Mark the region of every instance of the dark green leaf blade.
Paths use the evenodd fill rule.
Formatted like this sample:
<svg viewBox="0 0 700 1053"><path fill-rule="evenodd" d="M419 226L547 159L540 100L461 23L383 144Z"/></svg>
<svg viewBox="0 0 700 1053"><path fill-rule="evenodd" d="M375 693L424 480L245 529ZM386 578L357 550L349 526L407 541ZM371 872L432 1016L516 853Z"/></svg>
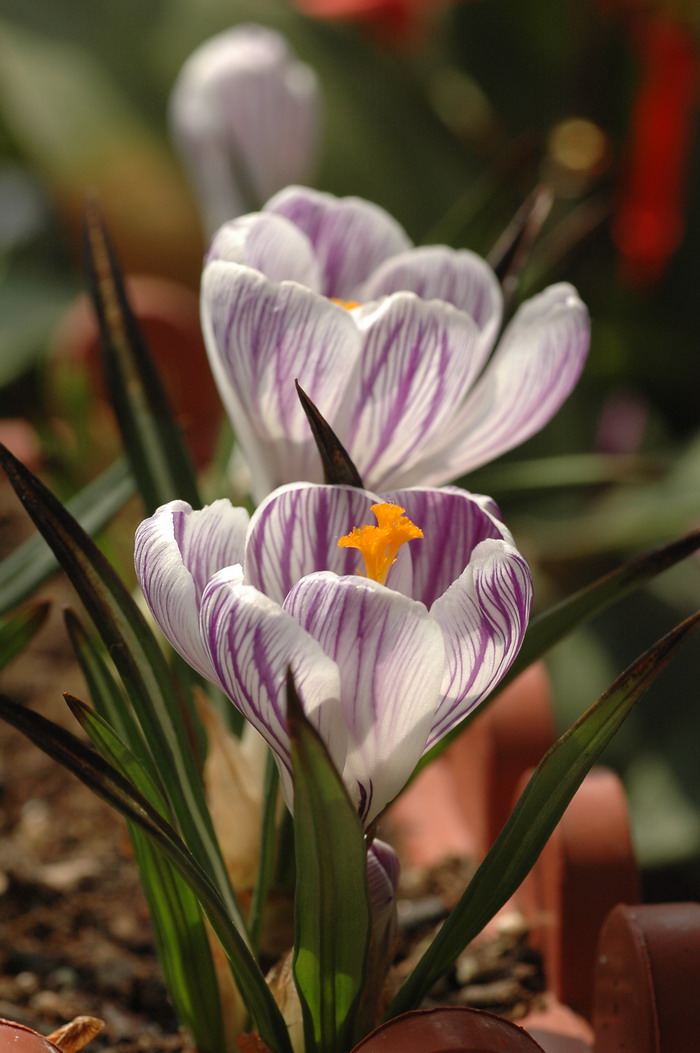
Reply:
<svg viewBox="0 0 700 1053"><path fill-rule="evenodd" d="M143 831L132 823L128 825L143 889L148 902L161 964L169 992L181 1021L190 1031L198 1049L216 1051L224 1047L224 1030L216 976L207 933L196 897L191 889L158 848L150 843ZM99 714L73 696L67 696L66 700L72 712L104 759L132 784L165 819L167 810L159 789L138 760L110 726Z"/></svg>
<svg viewBox="0 0 700 1053"><path fill-rule="evenodd" d="M84 240L90 291L100 326L102 354L107 386L131 468L149 514L166 501L179 498L188 501L195 508L201 506L195 474L180 431L173 418L167 398L144 338L128 300L120 267L109 238L99 206L94 199L88 199L85 211Z"/></svg>
<svg viewBox="0 0 700 1053"><path fill-rule="evenodd" d="M129 832L153 928L158 957L168 990L179 1019L191 1034L197 1050L217 1052L225 1048L225 1029L210 944L197 897L163 852L150 842L147 835L133 823L129 823Z"/></svg>
<svg viewBox="0 0 700 1053"><path fill-rule="evenodd" d="M295 942L293 971L303 1010L307 1053L342 1053L353 1045L353 1017L363 986L371 925L365 840L357 813L323 743L305 717L290 673L288 679L288 717L294 786L294 826L297 875L295 898Z"/></svg>
<svg viewBox="0 0 700 1053"><path fill-rule="evenodd" d="M73 715L88 735L93 744L104 760L118 771L149 803L165 821L169 821L168 809L159 787L150 774L106 720L97 712L79 699L71 695L65 695L66 702Z"/></svg>
<svg viewBox="0 0 700 1053"><path fill-rule="evenodd" d="M151 752L156 770L162 772L172 809L188 846L209 873L225 900L228 910L244 933L245 923L215 837L202 786L183 721L179 719L177 690L158 643L128 590L102 553L50 491L0 443L0 463L23 505L49 544L82 600L115 664Z"/></svg>
<svg viewBox="0 0 700 1053"><path fill-rule="evenodd" d="M144 739L140 725L126 699L123 690L112 674L103 655L88 635L73 608L65 608L64 613L64 622L77 660L85 678L91 698L99 712L129 747L158 790L157 795L162 813L170 818L169 810L163 803L164 790L150 751ZM157 799L147 794L154 806ZM76 718L81 723L81 715L76 711ZM140 792L145 792L144 787L139 785Z"/></svg>
<svg viewBox="0 0 700 1053"><path fill-rule="evenodd" d="M323 465L325 482L330 485L346 485L363 489L363 483L359 473L346 450L328 423L306 393L295 379L297 394L308 421Z"/></svg>
<svg viewBox="0 0 700 1053"><path fill-rule="evenodd" d="M504 686L574 629L650 581L656 576L700 549L700 530L695 530L668 544L655 549L622 565L533 618L529 625L520 651L504 681Z"/></svg>
<svg viewBox="0 0 700 1053"><path fill-rule="evenodd" d="M50 606L49 602L42 602L20 612L12 617L0 620L0 669L4 668L15 656L19 654L45 622Z"/></svg>
<svg viewBox="0 0 700 1053"><path fill-rule="evenodd" d="M549 649L562 640L572 631L696 551L700 548L700 530L696 530L666 545L653 550L622 565L533 618L528 626L521 649L507 674L492 695L432 748L421 760L414 775L443 752L447 747L496 696L506 686L525 669L543 656Z"/></svg>
<svg viewBox="0 0 700 1053"><path fill-rule="evenodd" d="M267 898L273 880L277 843L277 814L278 806L279 774L272 752L267 752L262 800L263 804L260 826L260 857L257 877L251 903L248 921L251 943L254 949L258 948Z"/></svg>
<svg viewBox="0 0 700 1053"><path fill-rule="evenodd" d="M263 1038L275 1053L292 1053L288 1035L280 1012L254 959L232 920L224 902L209 877L175 831L149 802L114 768L69 732L36 713L0 696L0 717L22 732L42 750L69 770L128 820L141 828L153 844L164 853L198 898L230 962L244 1000Z"/></svg>
<svg viewBox="0 0 700 1053"><path fill-rule="evenodd" d="M552 207L553 195L551 188L544 183L535 188L522 205L490 253L487 258L502 286L506 304L511 302L515 294L521 273L528 261L534 243Z"/></svg>
<svg viewBox="0 0 700 1053"><path fill-rule="evenodd" d="M66 508L88 535L92 535L101 529L124 505L134 492L134 482L125 462L120 459L66 503ZM33 593L38 586L52 573L58 569L58 562L41 535L33 535L0 563L0 614L6 613Z"/></svg>
<svg viewBox="0 0 700 1053"><path fill-rule="evenodd" d="M654 645L621 675L613 684L549 750L533 774L504 827L458 903L421 960L409 976L389 1007L387 1019L416 1007L434 982L444 973L470 940L474 938L516 890L531 868L585 776L639 699L669 662L679 646L700 622L700 611L679 625Z"/></svg>

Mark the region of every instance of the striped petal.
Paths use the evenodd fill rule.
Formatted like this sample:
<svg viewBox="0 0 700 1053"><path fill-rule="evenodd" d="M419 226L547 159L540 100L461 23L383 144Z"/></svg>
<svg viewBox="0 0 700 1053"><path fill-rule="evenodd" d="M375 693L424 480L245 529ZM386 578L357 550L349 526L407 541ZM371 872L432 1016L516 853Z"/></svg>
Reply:
<svg viewBox="0 0 700 1053"><path fill-rule="evenodd" d="M460 576L471 560L473 551L481 541L491 538L512 542L512 536L500 519L500 512L490 497L473 494L456 487L448 487L440 489L420 488L388 492L383 498L404 507L409 518L423 530L424 537L420 542L410 546L413 574L411 595L429 608Z"/></svg>
<svg viewBox="0 0 700 1053"><path fill-rule="evenodd" d="M442 688L442 700L434 715L427 748L440 739L485 698L507 672L520 647L528 620L532 594L531 576L527 564L514 547L505 541L485 540L475 547L470 564L444 594L433 603L430 614L442 627L447 655L447 666Z"/></svg>
<svg viewBox="0 0 700 1053"><path fill-rule="evenodd" d="M356 526L376 523L370 506L381 499L374 494L351 487L291 484L277 490L261 503L252 517L247 539L244 565L246 581L281 603L296 583L303 577L316 571L330 570L339 575L350 575L362 570L362 560L357 550L338 547L338 540ZM407 545L398 552L397 560L390 572L388 582L396 590L409 594L411 586L411 561Z"/></svg>
<svg viewBox="0 0 700 1053"><path fill-rule="evenodd" d="M484 259L469 250L456 250L443 246L421 246L393 256L378 267L363 286L358 299L363 302L401 291L411 291L424 300L438 299L449 303L470 315L479 329L479 365L483 364L484 359L493 346L501 321L503 301L500 285L494 273Z"/></svg>
<svg viewBox="0 0 700 1053"><path fill-rule="evenodd" d="M441 631L424 606L372 581L323 573L305 577L292 590L283 605L337 664L339 671L342 720L348 732L348 750L342 776L364 824L369 825L404 786L423 751L436 708L445 665L445 654Z"/></svg>
<svg viewBox="0 0 700 1053"><path fill-rule="evenodd" d="M279 282L286 280L294 281L315 291L320 290L321 280L318 265L308 238L296 227L284 217L266 213L252 213L233 220L221 226L212 239L205 262L212 262L217 259L250 267L262 272L270 281Z"/></svg>
<svg viewBox="0 0 700 1053"><path fill-rule="evenodd" d="M268 197L289 183L307 181L314 165L320 126L320 94L316 77L311 68L295 59L282 35L263 26L249 25L232 28L203 43L184 64L170 101L170 124L202 206L209 231L226 220L260 206Z"/></svg>
<svg viewBox="0 0 700 1053"><path fill-rule="evenodd" d="M289 187L277 194L265 205L265 210L284 216L306 234L312 244L323 275L322 291L326 296L349 300L354 299L361 284L385 259L410 247L410 240L399 224L379 206L355 197L336 198L331 195L302 187Z"/></svg>
<svg viewBox="0 0 700 1053"><path fill-rule="evenodd" d="M245 536L249 518L246 509L233 507L228 500L222 499L200 510L193 511L190 505L182 501L175 501L161 507L137 528L135 544L135 566L137 578L153 616L171 645L196 669L207 678L216 680L208 653L200 638L198 617L202 594L209 579L222 568L237 565L232 575L241 580Z"/></svg>
<svg viewBox="0 0 700 1053"><path fill-rule="evenodd" d="M400 293L352 312L364 338L364 344L335 422L339 434L364 480L375 489L383 489L420 456L425 446L440 435L457 410L474 378L478 364L476 357L477 328L465 313L439 301L425 302L411 293Z"/></svg>
<svg viewBox="0 0 700 1053"><path fill-rule="evenodd" d="M375 838L368 849L367 860L368 889L372 914L372 930L367 966L368 983L365 989L368 993L365 998L374 996L378 1002L388 968L395 955L395 940L397 924L397 893L400 867L398 857L389 844Z"/></svg>
<svg viewBox="0 0 700 1053"><path fill-rule="evenodd" d="M223 570L211 580L203 593L200 616L200 631L220 683L237 708L268 742L278 761L287 804L292 805L291 767L286 712L288 669L292 672L305 713L326 743L334 763L341 771L345 760L346 733L339 711L339 669L313 638L277 604L251 586L243 585L235 575Z"/></svg>
<svg viewBox="0 0 700 1053"><path fill-rule="evenodd" d="M214 375L239 441L251 469L254 495L258 500L280 484L294 478L320 482L322 474L319 458L306 417L297 398L294 382L296 378L325 416L333 416L342 400L345 382L359 353L361 337L349 312L293 282L272 283L257 271L232 263L214 261L206 266L202 282L202 318L205 341Z"/></svg>
<svg viewBox="0 0 700 1053"><path fill-rule="evenodd" d="M458 412L453 423L425 452L421 462L402 475L398 485L410 485L419 478L424 483L436 484L453 479L490 461L523 442L542 428L558 410L578 380L588 352L590 333L588 311L569 284L558 284L523 304L514 317L480 379Z"/></svg>

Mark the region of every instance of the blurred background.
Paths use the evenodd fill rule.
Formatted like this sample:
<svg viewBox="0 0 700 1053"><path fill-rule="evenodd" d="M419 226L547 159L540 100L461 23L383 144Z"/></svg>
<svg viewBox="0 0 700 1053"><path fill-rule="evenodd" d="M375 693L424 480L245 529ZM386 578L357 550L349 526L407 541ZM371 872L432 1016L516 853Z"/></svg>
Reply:
<svg viewBox="0 0 700 1053"><path fill-rule="evenodd" d="M519 545L534 565L540 610L628 558L700 525L700 369L700 11L695 0L431 0L120 0L0 0L0 438L69 498L117 457L120 444L104 398L94 352L94 325L82 301L81 214L87 191L98 196L178 415L201 466L213 456L220 417L197 329L197 292L204 241L197 205L167 134L168 93L186 57L205 38L236 23L255 21L280 29L321 80L324 126L314 185L337 194L356 194L376 201L396 216L416 242L442 242L490 254L522 204L543 181L551 189L552 205L521 272L515 301L561 279L575 283L593 318L592 354L579 387L553 422L529 443L463 482L496 496ZM631 801L635 838L649 898L683 899L700 897L700 647L692 642L632 715L605 758L624 776ZM628 663L700 603L700 562L693 558L555 649L549 661L561 727L567 726ZM129 576L131 534L123 523L109 543L123 573Z"/></svg>

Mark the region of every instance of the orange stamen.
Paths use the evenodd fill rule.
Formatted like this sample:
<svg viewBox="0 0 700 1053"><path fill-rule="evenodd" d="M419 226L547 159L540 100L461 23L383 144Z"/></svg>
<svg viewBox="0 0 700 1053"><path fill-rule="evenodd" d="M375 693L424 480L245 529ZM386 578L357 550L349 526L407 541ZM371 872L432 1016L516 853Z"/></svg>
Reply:
<svg viewBox="0 0 700 1053"><path fill-rule="evenodd" d="M396 559L398 550L404 543L413 539L423 538L423 532L404 514L405 510L397 505L386 503L376 503L370 507L377 520L377 526L367 525L355 527L346 535L339 539L338 546L344 548L355 548L359 550L364 560L366 572L365 576L381 584L385 583L389 571Z"/></svg>

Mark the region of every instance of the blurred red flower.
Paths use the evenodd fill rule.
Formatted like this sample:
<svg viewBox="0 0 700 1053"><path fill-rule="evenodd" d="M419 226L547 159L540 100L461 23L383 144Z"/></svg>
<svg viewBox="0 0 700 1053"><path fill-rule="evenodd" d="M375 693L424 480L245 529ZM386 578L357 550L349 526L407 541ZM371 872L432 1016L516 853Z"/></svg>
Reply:
<svg viewBox="0 0 700 1053"><path fill-rule="evenodd" d="M364 24L384 40L394 44L405 44L414 42L419 39L431 15L448 4L451 0L294 0L295 4L303 13L322 18L355 21Z"/></svg>
<svg viewBox="0 0 700 1053"><path fill-rule="evenodd" d="M605 17L622 19L639 61L639 81L632 109L613 227L613 237L620 253L622 274L636 285L651 285L661 277L669 260L682 240L684 232L685 197L689 180L689 160L693 140L695 114L700 98L700 42L689 21L684 21L672 4L660 2L651 4L643 0L595 0Z"/></svg>

